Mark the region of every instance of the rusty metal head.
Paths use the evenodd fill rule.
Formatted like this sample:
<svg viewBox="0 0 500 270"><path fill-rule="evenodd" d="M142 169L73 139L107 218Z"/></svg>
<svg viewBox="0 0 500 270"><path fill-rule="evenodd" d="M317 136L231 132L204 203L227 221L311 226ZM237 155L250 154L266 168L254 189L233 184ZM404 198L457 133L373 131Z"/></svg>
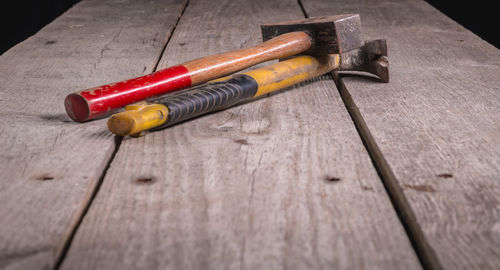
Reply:
<svg viewBox="0 0 500 270"><path fill-rule="evenodd" d="M387 43L385 39L378 40L374 40L366 41L364 45L359 48L346 52L340 54L340 58L339 71L357 71L366 72L377 76L384 82L389 82L389 65L387 49Z"/></svg>
<svg viewBox="0 0 500 270"><path fill-rule="evenodd" d="M261 26L263 41L268 40L282 34L299 31L306 32L311 36L313 43L310 49L305 52L305 54L318 55L341 53L346 52L360 47L364 44L361 34L361 24L359 14L344 14L325 17L317 17L305 19L265 25Z"/></svg>

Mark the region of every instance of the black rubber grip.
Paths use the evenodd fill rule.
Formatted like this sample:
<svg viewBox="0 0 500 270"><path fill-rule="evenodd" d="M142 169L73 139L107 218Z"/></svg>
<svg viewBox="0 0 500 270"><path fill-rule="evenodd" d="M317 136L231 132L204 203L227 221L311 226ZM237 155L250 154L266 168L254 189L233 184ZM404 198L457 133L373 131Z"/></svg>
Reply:
<svg viewBox="0 0 500 270"><path fill-rule="evenodd" d="M168 107L169 111L167 120L159 129L199 116L207 113L224 109L251 98L256 94L258 86L256 81L251 77L247 75L236 75L225 81L210 83L188 89L177 93L164 96L150 100L151 102L160 103Z"/></svg>

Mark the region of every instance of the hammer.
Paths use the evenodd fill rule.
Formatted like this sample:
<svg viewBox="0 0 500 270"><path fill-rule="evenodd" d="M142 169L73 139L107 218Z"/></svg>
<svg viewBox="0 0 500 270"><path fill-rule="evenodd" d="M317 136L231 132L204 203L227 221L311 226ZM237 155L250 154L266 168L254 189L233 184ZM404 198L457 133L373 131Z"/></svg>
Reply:
<svg viewBox="0 0 500 270"><path fill-rule="evenodd" d="M323 56L299 56L265 67L219 79L200 86L195 87L173 94L154 98L148 101L126 106L124 111L111 116L108 122L108 129L113 133L120 136L130 135L135 136L143 135L146 130L164 128L210 112L221 110L236 104L241 103L317 76L336 69L340 71L364 71L378 76L383 82L388 74L387 47L385 40L377 40L367 42L359 48L343 54L327 54Z"/></svg>
<svg viewBox="0 0 500 270"><path fill-rule="evenodd" d="M262 26L262 30L264 42L256 46L201 58L161 70L148 75L124 81L104 85L70 94L65 99L65 108L67 113L73 121L82 122L97 118L125 106L148 98L191 86L200 84L235 72L265 61L289 57L301 53L312 55L336 54L346 52L362 46L360 18L358 14L348 14L326 17L320 17Z"/></svg>

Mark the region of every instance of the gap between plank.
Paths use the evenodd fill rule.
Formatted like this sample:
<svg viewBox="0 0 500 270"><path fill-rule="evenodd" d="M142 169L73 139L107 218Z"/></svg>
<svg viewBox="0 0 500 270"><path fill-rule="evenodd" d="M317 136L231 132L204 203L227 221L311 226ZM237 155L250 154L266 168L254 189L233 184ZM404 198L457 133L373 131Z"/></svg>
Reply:
<svg viewBox="0 0 500 270"><path fill-rule="evenodd" d="M169 43L175 31L180 20L184 14L186 9L189 4L189 1L191 0L186 0L185 4L172 29L168 35L167 39L156 61L155 65L153 69L153 72L157 71L158 66L162 58L167 46Z"/></svg>
<svg viewBox="0 0 500 270"><path fill-rule="evenodd" d="M398 183L398 181L380 149L376 143L352 97L336 71L330 73L336 85L340 95L346 108L365 147L381 181L403 227L420 262L424 269L439 270L443 268L435 252L428 242L421 228L411 207ZM302 0L297 0L299 6L302 11L305 18L310 18L302 3Z"/></svg>
<svg viewBox="0 0 500 270"><path fill-rule="evenodd" d="M62 249L60 253L56 258L53 270L59 270L71 246L73 240L82 222L89 210L92 203L96 197L100 188L113 161L119 149L123 139L123 137L119 136L114 136L114 148L112 153L110 157L106 163L105 167L96 184L87 203L84 206L81 214L75 224L73 228L64 242ZM186 0L185 4L172 29L167 35L166 41L154 65L153 72L157 71L158 66L167 46L169 43L175 31L180 20L185 12L186 9L189 4L189 0Z"/></svg>
<svg viewBox="0 0 500 270"><path fill-rule="evenodd" d="M377 144L352 97L337 72L330 73L336 85L345 106L348 112L378 174L382 182L394 208L404 228L421 264L424 269L439 270L443 268L437 257L433 249L429 244L421 228L411 207L398 183L398 181L391 168Z"/></svg>
<svg viewBox="0 0 500 270"><path fill-rule="evenodd" d="M76 223L66 239L63 244L61 252L57 258L53 269L59 269L66 256L68 252L75 235L82 222L88 211L100 188L103 182L107 172L113 160L116 155L123 139L123 137L114 136L114 148L112 153L108 161L93 190L87 203L84 207Z"/></svg>

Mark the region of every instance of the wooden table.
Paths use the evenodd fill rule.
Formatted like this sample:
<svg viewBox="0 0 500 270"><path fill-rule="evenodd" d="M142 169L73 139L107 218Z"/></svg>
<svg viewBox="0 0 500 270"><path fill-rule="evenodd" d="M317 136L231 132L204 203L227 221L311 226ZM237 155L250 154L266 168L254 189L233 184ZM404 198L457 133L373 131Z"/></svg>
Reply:
<svg viewBox="0 0 500 270"><path fill-rule="evenodd" d="M500 269L500 52L423 1L411 0L348 1L304 0L251 0L201 0L179 1L93 0L80 2L36 34L0 56L0 269L423 269ZM270 97L203 117L139 138L117 138L107 131L104 119L82 124L72 122L64 113L63 98L70 92L149 73L165 67L202 56L257 44L260 40L259 24L338 13L360 13L366 39L388 38L392 81L386 85L365 77L329 74Z"/></svg>

